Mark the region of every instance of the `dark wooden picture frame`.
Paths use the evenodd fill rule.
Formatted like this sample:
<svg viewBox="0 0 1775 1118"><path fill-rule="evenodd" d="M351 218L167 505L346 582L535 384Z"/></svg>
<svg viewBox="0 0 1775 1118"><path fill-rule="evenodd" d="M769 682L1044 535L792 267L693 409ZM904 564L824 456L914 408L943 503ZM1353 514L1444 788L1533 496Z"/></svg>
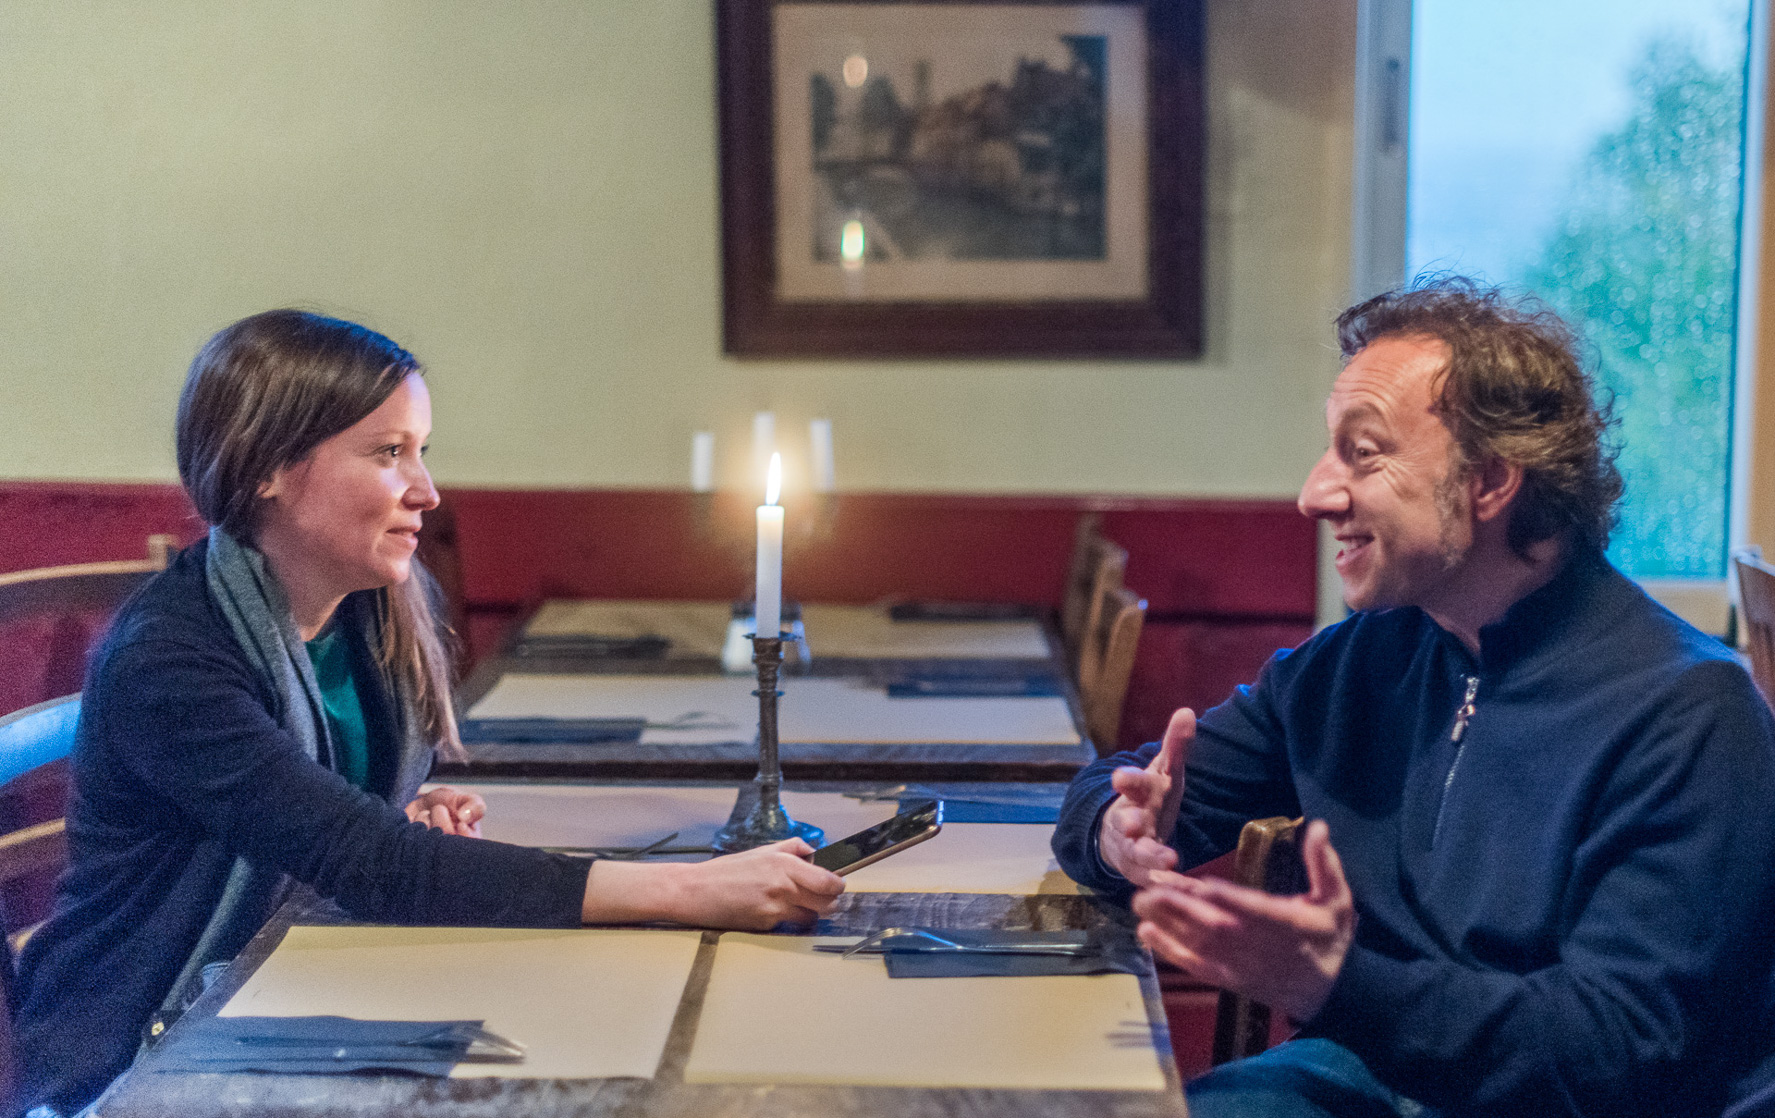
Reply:
<svg viewBox="0 0 1775 1118"><path fill-rule="evenodd" d="M716 0L724 295L724 349L735 356L864 357L1193 357L1202 353L1204 101L1202 0L1091 0L1073 7L1134 7L1143 13L1146 45L1146 263L1144 297L1125 299L1027 299L1019 301L937 301L789 300L779 297L773 12L796 0ZM933 0L948 7L999 10L1012 21L1020 9L1063 6L1047 0ZM902 6L899 0L840 0L882 10Z"/></svg>

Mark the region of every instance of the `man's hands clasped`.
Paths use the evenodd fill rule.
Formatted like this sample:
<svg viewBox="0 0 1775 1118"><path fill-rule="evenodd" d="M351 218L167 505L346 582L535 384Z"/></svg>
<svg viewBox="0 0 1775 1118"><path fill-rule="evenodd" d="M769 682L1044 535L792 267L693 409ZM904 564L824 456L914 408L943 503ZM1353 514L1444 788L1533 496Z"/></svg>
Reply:
<svg viewBox="0 0 1775 1118"><path fill-rule="evenodd" d="M1105 813L1098 840L1102 860L1139 888L1132 907L1140 920L1138 936L1154 953L1201 980L1268 1004L1298 1021L1310 1018L1323 1006L1342 967L1355 933L1353 897L1323 820L1307 825L1301 847L1310 887L1299 896L1277 896L1217 879L1189 877L1175 872L1177 856L1169 844L1183 797L1185 764L1195 733L1195 715L1185 708L1173 715L1158 753L1144 770L1126 766L1112 774L1118 796Z"/></svg>

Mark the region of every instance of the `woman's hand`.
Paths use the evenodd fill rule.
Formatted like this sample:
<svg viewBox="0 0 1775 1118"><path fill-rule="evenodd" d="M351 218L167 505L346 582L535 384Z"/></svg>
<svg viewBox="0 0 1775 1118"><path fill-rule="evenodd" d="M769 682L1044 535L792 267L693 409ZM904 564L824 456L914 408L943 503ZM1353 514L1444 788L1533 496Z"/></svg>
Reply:
<svg viewBox="0 0 1775 1118"><path fill-rule="evenodd" d="M814 849L798 838L697 863L637 863L603 860L593 863L581 916L586 923L621 923L666 920L690 926L767 931L782 923L809 924L829 910L846 888L842 878L805 860Z"/></svg>
<svg viewBox="0 0 1775 1118"><path fill-rule="evenodd" d="M406 806L405 813L410 821L418 822L446 833L480 838L480 822L486 812L485 802L480 795L448 787L437 787L425 792Z"/></svg>

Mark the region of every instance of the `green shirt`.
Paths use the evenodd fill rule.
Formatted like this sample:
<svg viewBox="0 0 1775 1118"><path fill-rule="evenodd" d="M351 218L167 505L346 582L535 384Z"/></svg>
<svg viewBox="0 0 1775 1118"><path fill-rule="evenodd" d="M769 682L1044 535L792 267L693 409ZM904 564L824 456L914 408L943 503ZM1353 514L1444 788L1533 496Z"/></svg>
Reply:
<svg viewBox="0 0 1775 1118"><path fill-rule="evenodd" d="M363 707L353 671L351 650L337 625L331 625L306 646L315 673L333 742L335 771L360 789L366 789L370 765L368 731Z"/></svg>

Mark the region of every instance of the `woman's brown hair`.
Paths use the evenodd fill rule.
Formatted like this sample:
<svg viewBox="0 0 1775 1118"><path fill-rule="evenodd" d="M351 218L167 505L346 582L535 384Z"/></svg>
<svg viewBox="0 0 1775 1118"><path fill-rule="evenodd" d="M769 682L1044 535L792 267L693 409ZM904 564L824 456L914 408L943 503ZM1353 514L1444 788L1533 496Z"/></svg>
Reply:
<svg viewBox="0 0 1775 1118"><path fill-rule="evenodd" d="M259 489L279 470L302 461L321 443L355 424L380 406L408 376L424 372L412 354L383 335L351 322L287 308L245 318L213 335L193 360L180 398L176 428L177 457L181 481L203 519L248 544L255 540L263 507ZM436 584L416 558L407 581L377 590L380 625L378 659L391 682L408 697L421 728L444 756L463 756L450 698L450 653L439 615Z"/></svg>

